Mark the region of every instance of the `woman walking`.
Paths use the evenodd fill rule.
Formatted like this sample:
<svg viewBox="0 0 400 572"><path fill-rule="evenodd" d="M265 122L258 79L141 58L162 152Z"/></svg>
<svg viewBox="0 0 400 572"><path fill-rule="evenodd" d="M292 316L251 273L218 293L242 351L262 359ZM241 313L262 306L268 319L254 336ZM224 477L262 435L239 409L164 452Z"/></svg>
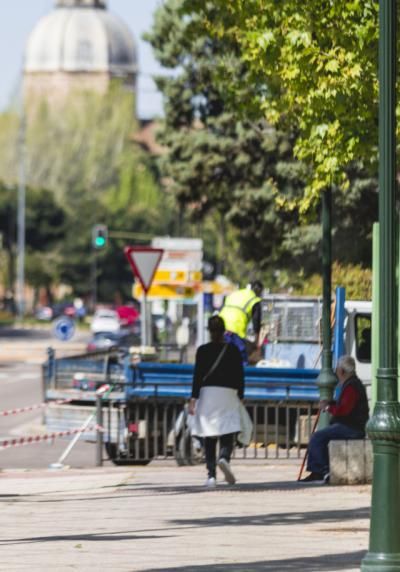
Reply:
<svg viewBox="0 0 400 572"><path fill-rule="evenodd" d="M206 486L211 487L216 487L216 465L220 468L229 484L234 484L236 480L230 466L230 460L234 445L235 435L241 430L240 413L240 399L243 399L244 389L244 373L241 354L235 345L224 343L225 324L220 316L212 316L208 322L208 329L210 334L211 342L200 346L197 351L192 390L192 397L189 404L189 414L195 415L192 434L204 438L206 462L208 474ZM216 450L218 438L220 445L218 463L216 459Z"/></svg>

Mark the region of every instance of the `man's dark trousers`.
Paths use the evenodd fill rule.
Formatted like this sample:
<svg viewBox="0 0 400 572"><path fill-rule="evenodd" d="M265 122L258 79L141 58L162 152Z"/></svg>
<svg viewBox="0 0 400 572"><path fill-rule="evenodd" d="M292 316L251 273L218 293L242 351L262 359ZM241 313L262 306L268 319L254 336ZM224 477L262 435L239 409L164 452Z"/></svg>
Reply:
<svg viewBox="0 0 400 572"><path fill-rule="evenodd" d="M354 429L340 423L335 423L321 430L319 430L312 436L309 444L307 470L311 472L318 473L325 476L329 471L329 456L328 445L331 440L341 440L362 439L365 435L364 431L360 431L359 429Z"/></svg>

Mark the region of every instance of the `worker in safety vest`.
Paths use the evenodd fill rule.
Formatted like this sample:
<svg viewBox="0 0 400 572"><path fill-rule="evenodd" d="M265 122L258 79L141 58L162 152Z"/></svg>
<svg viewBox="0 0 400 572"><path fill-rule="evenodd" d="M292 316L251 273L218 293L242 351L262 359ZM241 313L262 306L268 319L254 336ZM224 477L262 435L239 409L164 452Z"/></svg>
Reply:
<svg viewBox="0 0 400 572"><path fill-rule="evenodd" d="M225 335L225 340L236 345L241 352L244 364L248 363L246 343L246 334L248 325L251 319L257 342L261 326L261 297L263 286L261 282L256 280L247 288L241 289L231 294L225 298L223 307L218 315L224 320L226 332Z"/></svg>

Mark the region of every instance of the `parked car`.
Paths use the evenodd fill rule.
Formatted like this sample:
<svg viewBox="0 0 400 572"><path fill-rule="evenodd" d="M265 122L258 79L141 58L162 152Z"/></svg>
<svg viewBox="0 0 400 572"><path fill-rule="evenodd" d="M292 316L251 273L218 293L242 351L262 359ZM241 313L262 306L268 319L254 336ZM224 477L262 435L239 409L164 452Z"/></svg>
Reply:
<svg viewBox="0 0 400 572"><path fill-rule="evenodd" d="M119 319L122 326L131 326L138 320L140 315L138 310L134 306L124 305L123 306L119 306L116 310L118 314Z"/></svg>
<svg viewBox="0 0 400 572"><path fill-rule="evenodd" d="M91 324L91 330L93 333L102 332L116 332L120 331L121 327L119 317L116 311L108 309L103 308L96 311L93 317Z"/></svg>
<svg viewBox="0 0 400 572"><path fill-rule="evenodd" d="M37 320L48 321L52 320L54 316L54 311L52 310L54 309L49 306L41 306L37 308L36 309L34 315Z"/></svg>
<svg viewBox="0 0 400 572"><path fill-rule="evenodd" d="M120 331L116 332L96 332L87 344L87 352L114 348L127 349L132 346L136 346L140 345L140 336L135 333L124 331Z"/></svg>
<svg viewBox="0 0 400 572"><path fill-rule="evenodd" d="M72 302L59 302L50 306L38 306L35 310L34 315L36 319L44 321L50 321L62 316L67 316L73 319L76 317L76 310Z"/></svg>

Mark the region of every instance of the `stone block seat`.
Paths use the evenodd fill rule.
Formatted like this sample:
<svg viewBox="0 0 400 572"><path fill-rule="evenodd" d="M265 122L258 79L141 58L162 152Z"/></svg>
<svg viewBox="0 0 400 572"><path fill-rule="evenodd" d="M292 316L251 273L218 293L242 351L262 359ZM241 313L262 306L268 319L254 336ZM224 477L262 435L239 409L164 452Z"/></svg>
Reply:
<svg viewBox="0 0 400 572"><path fill-rule="evenodd" d="M335 485L341 485L364 484L372 482L372 444L370 440L366 439L359 439L355 440L334 440L329 443L330 477L330 484Z"/></svg>

